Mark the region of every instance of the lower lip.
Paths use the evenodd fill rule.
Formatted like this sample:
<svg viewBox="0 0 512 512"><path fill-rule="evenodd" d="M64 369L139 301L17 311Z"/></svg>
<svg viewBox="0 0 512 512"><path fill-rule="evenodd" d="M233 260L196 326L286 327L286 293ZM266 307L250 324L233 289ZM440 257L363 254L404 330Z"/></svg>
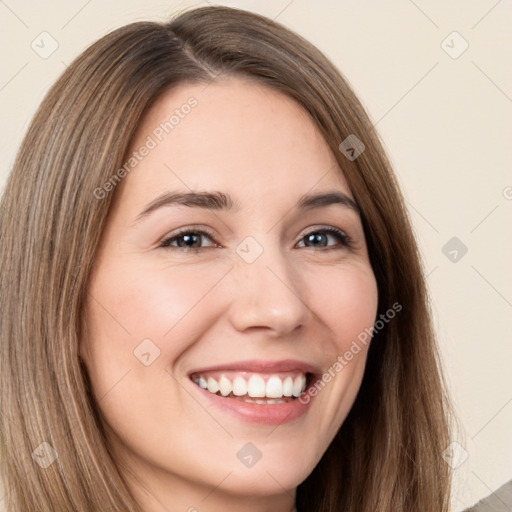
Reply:
<svg viewBox="0 0 512 512"><path fill-rule="evenodd" d="M226 398L212 393L192 383L199 393L212 402L215 406L228 413L236 416L244 421L264 425L277 425L287 423L305 414L308 409L311 402L311 397L308 397L308 403L301 402L298 398L292 401L280 404L258 404L246 402L231 398Z"/></svg>

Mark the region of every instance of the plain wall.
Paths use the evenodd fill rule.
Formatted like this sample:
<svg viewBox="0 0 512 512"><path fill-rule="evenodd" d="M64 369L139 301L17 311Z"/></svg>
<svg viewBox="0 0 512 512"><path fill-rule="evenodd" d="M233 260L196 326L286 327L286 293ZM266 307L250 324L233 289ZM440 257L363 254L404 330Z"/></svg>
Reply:
<svg viewBox="0 0 512 512"><path fill-rule="evenodd" d="M352 85L378 129L393 164L405 196L424 258L433 305L438 336L451 388L466 435L453 459L455 470L453 511L459 511L491 493L512 477L512 343L512 276L511 265L512 175L511 171L512 133L512 4L501 1L430 1L394 0L386 2L271 0L255 1L220 2L253 11L273 18L309 39L330 57ZM2 62L0 84L1 119L0 124L0 193L28 123L45 93L68 64L91 43L113 29L136 20L165 20L179 8L207 5L203 2L142 0L114 1L49 1L42 3L14 0L0 3ZM46 31L58 42L58 49L46 59L31 48L31 43L49 49L50 41L39 34Z"/></svg>

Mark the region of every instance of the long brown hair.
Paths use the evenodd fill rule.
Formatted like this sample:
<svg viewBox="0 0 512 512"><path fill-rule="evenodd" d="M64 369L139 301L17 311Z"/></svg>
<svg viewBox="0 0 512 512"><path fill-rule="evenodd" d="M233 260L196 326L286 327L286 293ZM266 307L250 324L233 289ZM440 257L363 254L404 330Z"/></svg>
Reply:
<svg viewBox="0 0 512 512"><path fill-rule="evenodd" d="M206 7L183 12L168 23L137 22L115 30L91 46L72 63L47 94L34 117L19 150L2 199L0 217L0 326L1 444L0 463L9 511L142 511L113 460L103 434L85 370L78 353L87 280L114 193L98 200L94 193L123 166L130 141L145 112L163 92L180 83L209 83L221 74L247 77L264 83L295 99L312 117L337 158L361 212L371 263L378 283L378 317L398 302L403 310L373 336L361 389L346 420L314 471L297 489L298 512L445 512L449 510L450 471L441 454L449 444L452 412L432 325L429 302L420 256L400 190L374 127L346 80L318 49L298 35L261 15L226 7ZM363 142L365 149L357 159L349 159L337 148L351 133ZM35 463L34 450L47 450L51 445L58 458L45 469Z"/></svg>

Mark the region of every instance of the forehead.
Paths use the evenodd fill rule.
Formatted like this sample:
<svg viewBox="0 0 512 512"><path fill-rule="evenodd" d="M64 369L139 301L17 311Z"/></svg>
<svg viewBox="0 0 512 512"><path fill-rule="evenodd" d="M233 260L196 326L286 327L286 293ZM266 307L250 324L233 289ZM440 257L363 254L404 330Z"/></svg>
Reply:
<svg viewBox="0 0 512 512"><path fill-rule="evenodd" d="M222 77L209 84L181 84L163 94L147 112L137 130L127 156L139 152L145 146L150 148L120 185L118 193L131 198L138 203L137 198L148 199L168 189L214 189L229 192L242 202L255 198L280 201L287 195L301 195L317 188L336 188L350 195L350 190L331 150L311 117L296 101L269 86L242 78Z"/></svg>

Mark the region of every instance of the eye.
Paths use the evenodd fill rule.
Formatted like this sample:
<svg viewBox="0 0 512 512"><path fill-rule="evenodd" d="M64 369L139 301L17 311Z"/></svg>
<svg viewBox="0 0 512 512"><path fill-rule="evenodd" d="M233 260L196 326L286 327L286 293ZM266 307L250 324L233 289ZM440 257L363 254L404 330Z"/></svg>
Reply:
<svg viewBox="0 0 512 512"><path fill-rule="evenodd" d="M310 232L303 236L302 240L306 240L306 247L313 247L314 249L319 248L326 247L329 249L335 249L336 246L321 245L319 247L314 244L321 243L319 244L327 243L329 236L335 238L342 247L352 247L352 241L348 235L339 229L332 227L324 227Z"/></svg>
<svg viewBox="0 0 512 512"><path fill-rule="evenodd" d="M162 241L159 247L171 249L183 249L183 251L196 253L203 249L210 247L219 246L214 242L213 234L203 229L197 229L185 228ZM339 243L338 245L344 247L352 247L352 241L349 236L339 229L332 227L325 227L309 232L301 238L306 241L305 247L311 247L314 249L320 249L324 247L328 249L333 249L340 248L335 245L331 246L322 244L328 242L329 237L335 238ZM204 237L212 243L208 246L204 246L200 243Z"/></svg>
<svg viewBox="0 0 512 512"><path fill-rule="evenodd" d="M186 228L171 236L165 239L159 246L163 248L182 249L186 252L197 252L201 249L206 248L201 246L201 241L203 237L207 238L213 242L213 235L204 230L193 230L189 228ZM173 244L177 241L177 245Z"/></svg>

